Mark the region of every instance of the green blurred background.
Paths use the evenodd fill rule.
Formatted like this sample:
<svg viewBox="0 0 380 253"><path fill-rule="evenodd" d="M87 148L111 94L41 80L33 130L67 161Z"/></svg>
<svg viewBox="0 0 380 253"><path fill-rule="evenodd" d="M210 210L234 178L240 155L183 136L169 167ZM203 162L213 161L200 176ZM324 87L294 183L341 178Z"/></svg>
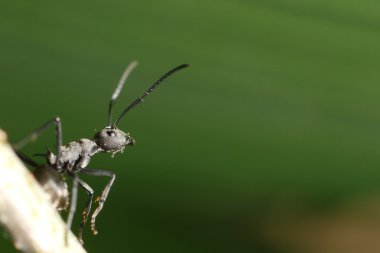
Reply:
<svg viewBox="0 0 380 253"><path fill-rule="evenodd" d="M118 174L104 209L97 220L99 235L92 236L87 226L84 236L87 252L319 252L380 252L380 236L380 2L373 0L354 1L332 0L313 1L277 0L130 1L113 0L103 1L0 1L0 127L7 131L11 140L15 142L55 115L62 117L64 142L91 136L106 125L108 100L125 66L135 58L140 64L129 80L115 107L115 116L163 73L182 62L192 66L168 79L139 107L130 112L119 126L136 138L137 144L111 159L109 154L94 156L90 167L110 169ZM40 153L54 146L54 132L52 128L41 140L23 149L28 154ZM108 179L81 176L99 193ZM17 252L5 233L0 239L0 252ZM79 209L85 204L86 194L81 191ZM80 221L77 216L73 228L75 232Z"/></svg>

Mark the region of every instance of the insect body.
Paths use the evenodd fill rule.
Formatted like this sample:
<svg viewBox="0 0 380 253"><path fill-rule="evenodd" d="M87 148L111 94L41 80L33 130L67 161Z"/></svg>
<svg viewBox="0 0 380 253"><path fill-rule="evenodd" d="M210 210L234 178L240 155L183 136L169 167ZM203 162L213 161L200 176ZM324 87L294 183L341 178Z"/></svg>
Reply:
<svg viewBox="0 0 380 253"><path fill-rule="evenodd" d="M92 139L81 139L62 146L62 131L60 118L57 117L49 121L17 144L13 146L19 157L31 166L36 168L34 174L41 185L49 195L52 202L59 209L63 209L67 207L68 201L67 183L63 180L63 175L67 175L73 179L70 208L67 220L67 226L70 230L76 207L78 185L88 193L89 197L86 206L82 213L82 221L78 233L78 239L83 244L82 235L83 228L87 221L93 200L94 190L77 175L80 173L95 176L105 176L110 178L108 183L96 201L98 205L91 217L91 229L94 234L98 234L95 225L97 215L102 209L115 179L115 175L112 171L91 168L87 167L93 155L102 152L112 153L123 152L126 146L136 143L129 133L122 132L117 126L120 121L129 110L143 102L144 98L149 95L152 90L165 79L175 72L189 66L187 64L183 64L172 69L155 82L144 94L129 105L113 123L112 120L112 112L113 106L121 91L127 78L132 70L137 66L137 62L133 62L128 65L121 78L113 94L109 103L108 120L108 125L103 129L96 133ZM38 164L18 150L25 145L37 138L54 123L56 130L57 137L56 154L50 151L45 155L47 164L43 165Z"/></svg>

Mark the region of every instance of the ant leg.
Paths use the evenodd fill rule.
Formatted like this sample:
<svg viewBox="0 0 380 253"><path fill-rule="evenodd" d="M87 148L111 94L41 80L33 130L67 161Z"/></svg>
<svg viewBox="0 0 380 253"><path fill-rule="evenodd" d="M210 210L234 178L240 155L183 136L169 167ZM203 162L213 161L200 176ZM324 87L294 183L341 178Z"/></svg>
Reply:
<svg viewBox="0 0 380 253"><path fill-rule="evenodd" d="M90 213L93 196L94 192L92 188L89 185L79 178L78 179L79 185L88 193L89 197L85 208L82 213L83 216L81 224L79 228L78 234L78 238L81 244L83 244L82 234L84 225L87 223L89 213Z"/></svg>
<svg viewBox="0 0 380 253"><path fill-rule="evenodd" d="M41 166L38 164L26 155L23 153L17 150L14 150L16 154L19 158L20 159L26 163L27 164L34 168L39 167L37 166Z"/></svg>
<svg viewBox="0 0 380 253"><path fill-rule="evenodd" d="M70 231L74 215L76 210L77 202L78 185L79 179L77 175L75 174L69 174L73 179L71 194L71 200L69 212L66 223L67 229L67 233ZM67 234L66 237L67 239Z"/></svg>
<svg viewBox="0 0 380 253"><path fill-rule="evenodd" d="M104 170L94 169L89 169L85 168L87 169L83 169L80 171L88 175L97 176L106 176L111 178L106 186L102 192L100 196L97 197L95 201L98 202L98 207L97 207L92 215L91 220L91 229L94 235L98 233L95 226L97 216L102 209L112 186L116 177L116 176L113 172Z"/></svg>
<svg viewBox="0 0 380 253"><path fill-rule="evenodd" d="M34 141L43 133L47 130L50 125L54 123L56 127L57 148L57 161L61 160L60 159L61 154L62 138L62 131L61 122L59 117L55 117L55 118L50 120L34 131L28 136L23 139L17 143L13 145L12 145L15 150L19 150L20 149L30 142Z"/></svg>

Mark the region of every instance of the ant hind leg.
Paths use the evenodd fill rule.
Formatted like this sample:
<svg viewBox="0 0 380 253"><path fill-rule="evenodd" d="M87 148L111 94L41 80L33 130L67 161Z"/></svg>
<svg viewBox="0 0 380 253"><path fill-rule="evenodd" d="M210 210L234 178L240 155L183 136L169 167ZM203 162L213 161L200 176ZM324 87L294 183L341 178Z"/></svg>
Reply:
<svg viewBox="0 0 380 253"><path fill-rule="evenodd" d="M72 223L73 219L76 209L77 205L78 187L78 185L79 179L77 175L73 173L70 173L69 176L73 178L71 194L70 208L69 211L67 218L66 225L66 244L68 244L68 234L71 228Z"/></svg>
<svg viewBox="0 0 380 253"><path fill-rule="evenodd" d="M34 168L36 168L40 165L34 161L26 155L20 151L16 150L14 150L16 154L19 158L20 159L27 164Z"/></svg>
<svg viewBox="0 0 380 253"><path fill-rule="evenodd" d="M20 149L29 143L36 140L39 136L43 134L52 124L55 124L56 128L57 149L57 160L58 162L61 154L62 138L62 130L61 121L59 117L55 117L44 124L29 135L17 143L12 145L12 146L14 150L18 150Z"/></svg>

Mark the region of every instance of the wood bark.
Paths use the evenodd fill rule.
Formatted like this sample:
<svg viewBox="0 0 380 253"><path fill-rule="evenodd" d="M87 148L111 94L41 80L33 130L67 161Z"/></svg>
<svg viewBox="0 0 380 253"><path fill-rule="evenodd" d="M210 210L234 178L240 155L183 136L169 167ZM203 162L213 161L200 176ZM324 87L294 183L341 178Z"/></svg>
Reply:
<svg viewBox="0 0 380 253"><path fill-rule="evenodd" d="M11 236L14 243L15 247L21 251L31 253L85 253L85 251L71 231L67 233L66 225L57 211L49 201L49 199L33 176L23 163L17 156L7 141L7 137L4 131L0 130L0 225L4 226Z"/></svg>

